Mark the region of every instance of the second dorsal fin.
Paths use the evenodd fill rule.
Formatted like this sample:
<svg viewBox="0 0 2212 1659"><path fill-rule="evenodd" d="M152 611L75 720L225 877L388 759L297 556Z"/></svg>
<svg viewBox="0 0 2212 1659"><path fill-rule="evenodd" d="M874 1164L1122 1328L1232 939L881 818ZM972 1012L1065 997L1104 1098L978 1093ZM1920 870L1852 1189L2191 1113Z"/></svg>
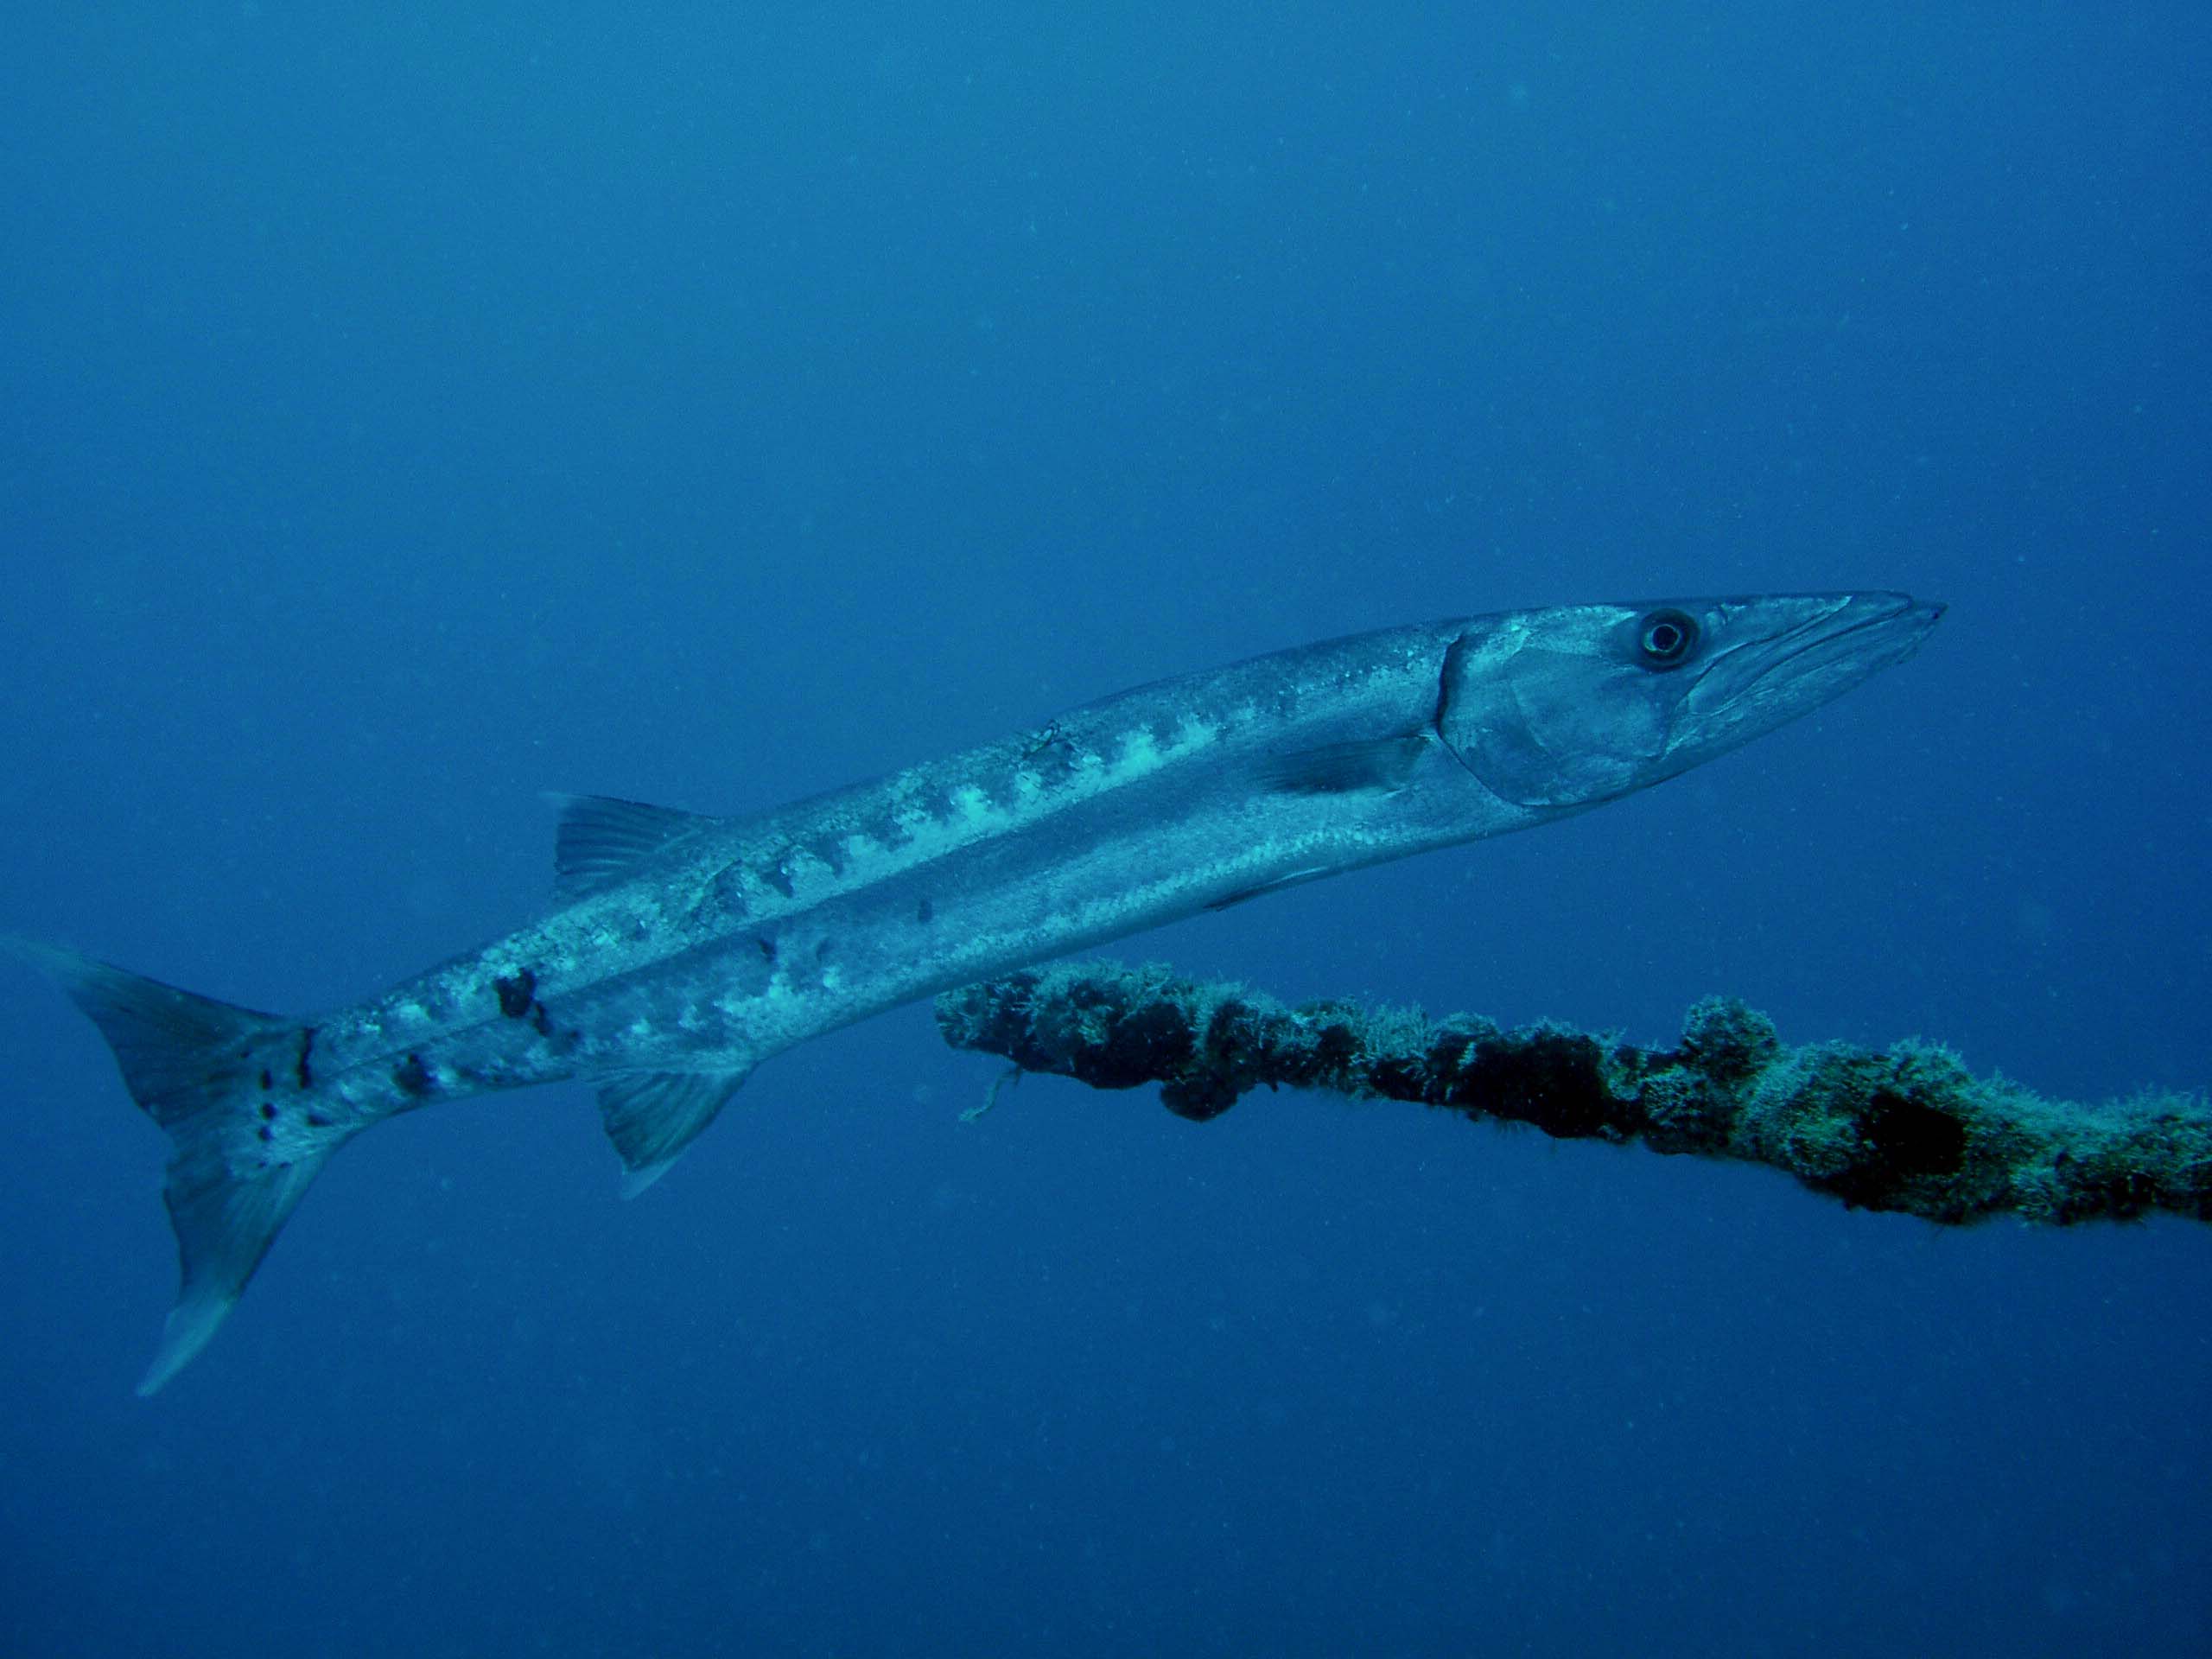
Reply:
<svg viewBox="0 0 2212 1659"><path fill-rule="evenodd" d="M614 798L583 795L550 795L560 812L556 849L556 891L559 898L571 900L617 884L641 863L696 831L720 822L711 817Z"/></svg>

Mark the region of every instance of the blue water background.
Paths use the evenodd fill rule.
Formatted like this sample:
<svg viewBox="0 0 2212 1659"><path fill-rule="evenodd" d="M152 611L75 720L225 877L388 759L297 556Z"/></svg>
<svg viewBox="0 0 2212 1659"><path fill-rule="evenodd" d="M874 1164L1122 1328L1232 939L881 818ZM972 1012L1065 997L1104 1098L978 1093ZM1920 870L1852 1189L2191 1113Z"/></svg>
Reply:
<svg viewBox="0 0 2212 1659"><path fill-rule="evenodd" d="M1897 586L1954 606L1920 658L1710 769L1566 825L1318 885L1129 944L1196 974L1668 1038L1699 995L1741 994L1798 1039L1929 1036L2057 1095L2212 1082L2208 722L2212 12L2201 4L1009 5L131 5L11 8L0 35L0 921L252 1006L306 1011L351 1000L529 918L548 888L551 788L742 812L989 738L1124 685L1367 626L1580 598ZM384 1127L332 1165L209 1353L150 1403L131 1396L174 1284L156 1130L131 1108L95 1033L34 974L0 967L0 1650L28 1656L1166 1653L2050 1655L2212 1649L2212 1235L2197 1224L1957 1233L1840 1209L1770 1173L1480 1128L1414 1109L1262 1096L1210 1127L1045 1078L963 1127L994 1071L906 1008L773 1060L671 1178L630 1205L581 1085L495 1098Z"/></svg>

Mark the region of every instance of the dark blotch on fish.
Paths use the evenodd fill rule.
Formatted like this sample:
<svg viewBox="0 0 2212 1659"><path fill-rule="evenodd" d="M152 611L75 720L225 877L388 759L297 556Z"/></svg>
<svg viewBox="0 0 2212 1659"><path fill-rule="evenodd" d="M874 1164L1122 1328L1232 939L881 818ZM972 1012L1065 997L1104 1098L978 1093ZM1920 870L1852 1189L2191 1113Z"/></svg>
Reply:
<svg viewBox="0 0 2212 1659"><path fill-rule="evenodd" d="M535 999L536 980L534 970L525 967L512 976L494 978L494 986L502 1015L510 1018L521 1018L529 1012Z"/></svg>
<svg viewBox="0 0 2212 1659"><path fill-rule="evenodd" d="M419 1098L432 1092L435 1087L435 1079L419 1055L410 1052L393 1070L393 1080L402 1092L411 1097Z"/></svg>

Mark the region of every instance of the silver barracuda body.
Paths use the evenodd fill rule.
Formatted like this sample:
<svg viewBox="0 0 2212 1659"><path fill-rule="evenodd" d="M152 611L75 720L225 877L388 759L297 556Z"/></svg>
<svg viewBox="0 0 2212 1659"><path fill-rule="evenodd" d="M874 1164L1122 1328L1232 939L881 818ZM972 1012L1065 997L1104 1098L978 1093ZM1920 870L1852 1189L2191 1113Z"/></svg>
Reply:
<svg viewBox="0 0 2212 1659"><path fill-rule="evenodd" d="M975 750L753 817L724 819L590 797L563 802L554 908L531 925L359 1004L308 1020L250 1013L45 945L19 944L66 988L108 1036L132 1094L175 1141L166 1197L180 1242L183 1287L143 1392L156 1389L206 1345L322 1162L354 1134L397 1113L485 1091L583 1077L597 1084L606 1126L637 1191L667 1168L761 1060L812 1036L935 992L1290 885L1584 811L1677 774L1825 702L1917 648L1942 607L1875 592L1568 607L1451 620L1325 642L1122 693Z"/></svg>

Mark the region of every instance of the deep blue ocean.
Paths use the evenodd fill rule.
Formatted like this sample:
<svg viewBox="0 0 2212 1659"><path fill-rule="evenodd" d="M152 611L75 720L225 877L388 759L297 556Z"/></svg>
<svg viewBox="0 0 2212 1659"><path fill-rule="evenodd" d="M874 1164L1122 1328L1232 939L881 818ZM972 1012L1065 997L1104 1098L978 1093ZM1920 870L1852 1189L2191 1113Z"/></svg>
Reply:
<svg viewBox="0 0 2212 1659"><path fill-rule="evenodd" d="M1919 658L1724 761L1573 822L1318 884L1127 943L1122 952L1271 989L1563 1020L1663 1045L1700 995L1740 995L1797 1040L1930 1036L2050 1094L2088 1098L2212 1083L2212 12L2198 0L2015 4L1078 5L239 4L11 8L0 31L0 923L245 1005L304 1014L350 1001L527 920L549 893L555 789L743 813L990 739L1122 687L1344 632L1524 605L1778 589L1896 587L1952 606ZM2198 1224L1956 1230L1843 1209L1766 1170L1548 1140L1402 1107L1262 1093L1210 1125L1041 1077L965 1124L996 1071L909 1007L772 1059L671 1177L629 1205L584 1084L504 1095L393 1122L332 1164L210 1351L154 1400L132 1395L175 1287L159 1130L134 1108L96 1031L33 970L0 958L0 1650L10 1656L946 1655L2054 1655L2212 1652L2212 1233Z"/></svg>

